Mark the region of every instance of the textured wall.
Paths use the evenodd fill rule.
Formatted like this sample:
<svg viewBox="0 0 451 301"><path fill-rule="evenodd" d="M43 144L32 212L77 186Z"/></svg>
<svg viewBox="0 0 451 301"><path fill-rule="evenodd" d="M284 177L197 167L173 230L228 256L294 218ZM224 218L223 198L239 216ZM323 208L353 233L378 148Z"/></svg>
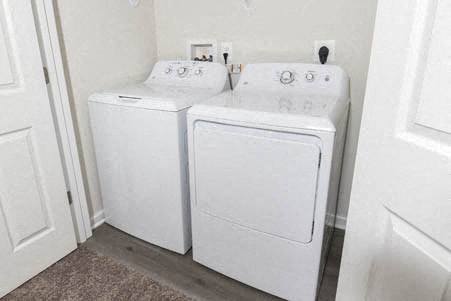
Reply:
<svg viewBox="0 0 451 301"><path fill-rule="evenodd" d="M126 0L98 0L92 1L56 0L56 9L59 20L70 90L81 149L87 191L91 217L97 217L103 210L99 186L87 105L88 96L95 91L126 82L144 79L151 69L156 59L155 30L153 4L153 0L142 0L140 5L133 9Z"/></svg>
<svg viewBox="0 0 451 301"><path fill-rule="evenodd" d="M347 71L351 78L352 109L344 167L339 208L339 215L346 216L348 205L364 95L376 9L376 0L283 0L279 1L267 0L249 0L251 11L244 9L244 0L213 1L209 0L155 0L155 12L157 35L158 57L164 59L185 58L187 40L210 39L233 42L233 62L239 63L262 62L312 62L313 40L336 39L336 64L340 65Z"/></svg>

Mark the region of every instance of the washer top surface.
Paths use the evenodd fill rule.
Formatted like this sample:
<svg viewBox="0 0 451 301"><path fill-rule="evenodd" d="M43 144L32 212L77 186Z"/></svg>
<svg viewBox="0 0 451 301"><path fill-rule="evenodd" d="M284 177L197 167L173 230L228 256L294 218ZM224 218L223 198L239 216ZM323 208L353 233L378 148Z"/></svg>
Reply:
<svg viewBox="0 0 451 301"><path fill-rule="evenodd" d="M349 82L348 78L342 69L336 66L332 66L301 64L255 64L247 66L234 92L225 92L191 108L188 114L223 119L293 128L329 131L335 131L337 123L349 104Z"/></svg>
<svg viewBox="0 0 451 301"><path fill-rule="evenodd" d="M172 111L180 111L220 93L223 89L226 81L227 71L225 67L216 63L212 63L185 61L160 61L155 65L151 74L145 82L125 86L96 93L90 96L89 101L109 104L157 110Z"/></svg>

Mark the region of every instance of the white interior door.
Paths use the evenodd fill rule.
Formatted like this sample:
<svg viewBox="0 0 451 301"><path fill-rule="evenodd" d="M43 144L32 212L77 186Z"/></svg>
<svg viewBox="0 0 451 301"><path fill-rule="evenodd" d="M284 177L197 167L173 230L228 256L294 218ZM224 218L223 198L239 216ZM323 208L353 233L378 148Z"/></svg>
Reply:
<svg viewBox="0 0 451 301"><path fill-rule="evenodd" d="M0 297L4 295L64 256L76 247L75 238L66 192L62 168L43 71L32 8L30 0L2 0L0 4L0 268Z"/></svg>
<svg viewBox="0 0 451 301"><path fill-rule="evenodd" d="M353 189L338 290L337 300L412 301L451 301L451 80L451 0L379 0L374 40Z"/></svg>

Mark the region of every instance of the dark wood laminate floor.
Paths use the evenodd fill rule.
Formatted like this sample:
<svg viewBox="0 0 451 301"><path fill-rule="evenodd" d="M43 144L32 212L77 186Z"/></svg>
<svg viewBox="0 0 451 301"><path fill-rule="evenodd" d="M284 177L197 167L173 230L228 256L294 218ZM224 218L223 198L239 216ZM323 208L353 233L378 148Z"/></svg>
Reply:
<svg viewBox="0 0 451 301"><path fill-rule="evenodd" d="M95 230L93 237L84 244L87 248L114 258L122 263L146 274L153 279L161 283L181 292L189 297L199 300L281 300L280 299L245 285L211 270L193 261L191 252L182 256L139 240L105 224ZM336 229L321 287L319 297L319 301L334 301L335 297L344 236L344 231Z"/></svg>

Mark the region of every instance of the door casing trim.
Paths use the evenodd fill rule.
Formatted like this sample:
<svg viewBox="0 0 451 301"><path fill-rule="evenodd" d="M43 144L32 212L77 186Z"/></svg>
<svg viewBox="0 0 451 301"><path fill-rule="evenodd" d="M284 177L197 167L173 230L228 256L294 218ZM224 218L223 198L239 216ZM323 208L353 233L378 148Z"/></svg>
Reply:
<svg viewBox="0 0 451 301"><path fill-rule="evenodd" d="M87 201L87 196L84 181L72 112L64 65L55 13L54 0L34 0L33 3L37 33L39 37L41 55L44 65L47 69L50 82L48 85L49 96L52 102L52 108L55 125L57 129L58 139L63 166L66 177L66 184L71 192L72 198L71 210L75 233L78 243L82 243L92 236L92 231Z"/></svg>

